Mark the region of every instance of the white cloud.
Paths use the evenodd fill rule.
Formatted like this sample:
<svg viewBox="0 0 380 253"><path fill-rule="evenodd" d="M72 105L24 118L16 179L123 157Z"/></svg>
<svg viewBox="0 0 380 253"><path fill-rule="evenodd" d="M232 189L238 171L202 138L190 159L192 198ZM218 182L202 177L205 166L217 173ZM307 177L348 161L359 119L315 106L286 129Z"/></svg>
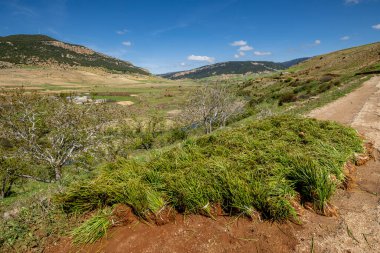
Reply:
<svg viewBox="0 0 380 253"><path fill-rule="evenodd" d="M193 61L206 61L210 63L213 63L215 60L215 58L207 56L201 56L191 55L186 59Z"/></svg>
<svg viewBox="0 0 380 253"><path fill-rule="evenodd" d="M181 62L180 65L181 66L186 66L186 63L185 62Z"/></svg>
<svg viewBox="0 0 380 253"><path fill-rule="evenodd" d="M130 46L133 44L129 41L125 41L121 43L123 44L122 45L126 46Z"/></svg>
<svg viewBox="0 0 380 253"><path fill-rule="evenodd" d="M345 0L345 3L348 4L354 4L352 5L358 4L362 1L360 0Z"/></svg>
<svg viewBox="0 0 380 253"><path fill-rule="evenodd" d="M380 24L375 24L377 25L373 25L372 28L378 30L380 30Z"/></svg>
<svg viewBox="0 0 380 253"><path fill-rule="evenodd" d="M254 55L259 56L267 56L273 54L270 52L264 52L260 51L256 51L255 50Z"/></svg>
<svg viewBox="0 0 380 253"><path fill-rule="evenodd" d="M240 46L239 51L249 51L253 50L253 47L249 46L250 45L246 45L241 47Z"/></svg>
<svg viewBox="0 0 380 253"><path fill-rule="evenodd" d="M234 58L238 59L239 58L245 56L245 52L243 51L239 51L238 53L234 55Z"/></svg>
<svg viewBox="0 0 380 253"><path fill-rule="evenodd" d="M345 41L349 40L350 38L350 36L344 36L340 38L340 40Z"/></svg>
<svg viewBox="0 0 380 253"><path fill-rule="evenodd" d="M234 46L240 46L238 47L246 46L247 45L247 41L241 40L237 41L235 41L229 45Z"/></svg>
<svg viewBox="0 0 380 253"><path fill-rule="evenodd" d="M119 35L123 35L127 33L129 31L126 29L122 29L124 30L119 30L115 32Z"/></svg>
<svg viewBox="0 0 380 253"><path fill-rule="evenodd" d="M321 44L321 40L315 40L314 44L316 45L320 45Z"/></svg>

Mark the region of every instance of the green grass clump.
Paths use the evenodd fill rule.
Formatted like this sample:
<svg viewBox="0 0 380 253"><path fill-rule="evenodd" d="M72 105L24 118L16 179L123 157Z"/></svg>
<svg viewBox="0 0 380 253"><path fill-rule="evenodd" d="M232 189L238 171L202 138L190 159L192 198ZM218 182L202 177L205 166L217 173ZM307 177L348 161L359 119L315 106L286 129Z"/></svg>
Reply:
<svg viewBox="0 0 380 253"><path fill-rule="evenodd" d="M335 123L285 115L258 120L248 120L242 125L217 131L211 134L196 138L191 138L168 150L153 152L150 158L143 160L121 160L108 164L95 179L73 185L56 198L67 212L86 211L122 203L132 207L135 213L145 219L168 205L183 213L197 213L212 216L211 207L216 204L221 206L226 213L252 215L259 212L262 218L273 220L284 220L296 216L292 203L299 194L302 201L312 202L317 210L323 212L329 199L337 186L344 180L343 164L352 157L354 153L362 151L362 142L355 130Z"/></svg>
<svg viewBox="0 0 380 253"><path fill-rule="evenodd" d="M99 211L92 217L86 221L80 226L72 231L71 235L74 243L92 243L101 238L106 234L107 230L112 224L110 220L112 213L111 208L106 208Z"/></svg>

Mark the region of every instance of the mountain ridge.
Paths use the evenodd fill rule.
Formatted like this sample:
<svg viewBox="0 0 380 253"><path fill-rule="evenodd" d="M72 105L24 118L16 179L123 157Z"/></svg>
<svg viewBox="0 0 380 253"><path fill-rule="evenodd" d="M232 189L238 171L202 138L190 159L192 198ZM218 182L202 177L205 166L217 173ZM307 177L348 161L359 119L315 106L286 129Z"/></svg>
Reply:
<svg viewBox="0 0 380 253"><path fill-rule="evenodd" d="M232 61L222 62L204 66L198 68L182 71L173 72L161 74L159 76L170 79L181 79L185 78L196 79L204 78L216 75L229 74L236 74L259 73L266 73L278 71L287 69L289 67L299 63L310 58L299 58L286 62L282 63L278 63L270 61Z"/></svg>
<svg viewBox="0 0 380 253"><path fill-rule="evenodd" d="M21 34L13 35L0 37L0 62L3 62L5 66L10 64L19 65L26 65L49 66L53 65L63 67L69 66L74 67L78 66L100 68L113 72L129 73L134 74L150 75L149 71L139 67L135 66L130 62L118 59L95 51L84 46L64 42L45 35Z"/></svg>

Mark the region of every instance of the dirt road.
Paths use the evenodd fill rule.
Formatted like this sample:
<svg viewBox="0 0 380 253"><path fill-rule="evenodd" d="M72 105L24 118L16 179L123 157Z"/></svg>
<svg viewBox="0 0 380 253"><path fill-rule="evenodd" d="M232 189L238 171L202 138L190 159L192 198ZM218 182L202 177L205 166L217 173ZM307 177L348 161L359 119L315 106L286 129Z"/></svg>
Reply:
<svg viewBox="0 0 380 253"><path fill-rule="evenodd" d="M330 218L322 217L318 218L311 214L304 216L305 222L314 221L305 224L305 230L297 234L297 238L301 238L301 242L297 247L297 252L311 252L311 242L313 242L315 252L351 252L355 253L366 252L380 252L380 205L379 201L380 197L380 164L379 160L380 136L380 77L375 77L365 83L358 89L344 97L326 106L313 111L308 115L318 119L333 120L353 127L363 134L369 139L374 142L377 151L375 151L375 160L371 161L364 166L358 168L355 176L356 184L351 191L347 191L339 190L331 202L338 207L339 215L337 218Z"/></svg>
<svg viewBox="0 0 380 253"><path fill-rule="evenodd" d="M325 120L333 120L348 125L350 125L356 129L361 133L365 134L366 137L374 141L377 148L380 148L380 76L377 76L364 83L361 87L346 96L339 99L321 108L316 109L309 114L310 117Z"/></svg>

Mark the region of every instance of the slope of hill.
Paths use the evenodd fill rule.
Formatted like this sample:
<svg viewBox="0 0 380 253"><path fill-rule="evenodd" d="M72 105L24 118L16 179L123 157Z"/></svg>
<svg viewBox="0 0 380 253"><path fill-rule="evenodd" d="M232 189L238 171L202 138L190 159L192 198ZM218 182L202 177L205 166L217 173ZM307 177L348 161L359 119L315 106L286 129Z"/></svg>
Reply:
<svg viewBox="0 0 380 253"><path fill-rule="evenodd" d="M263 73L276 71L285 69L285 67L278 63L263 61L232 61L226 62L213 64L190 70L170 73L159 75L169 79L184 79L182 78L198 79L217 75L228 74L235 74L258 73Z"/></svg>
<svg viewBox="0 0 380 253"><path fill-rule="evenodd" d="M282 70L306 60L310 58L301 58L281 63L277 63L268 61L233 61L218 63L197 68L191 70L175 72L168 73L160 75L165 78L172 79L181 79L185 78L196 79L204 78L219 75L237 74L260 73L268 73L280 70Z"/></svg>
<svg viewBox="0 0 380 253"><path fill-rule="evenodd" d="M256 106L263 102L273 105L274 110L278 106L284 106L287 104L291 107L297 108L296 104L303 104L301 111L309 110L322 105L350 92L364 82L369 74L380 73L380 43L373 43L317 56L291 67L284 72L268 76L259 77L244 81L241 85L241 93L251 97L250 105Z"/></svg>
<svg viewBox="0 0 380 253"><path fill-rule="evenodd" d="M284 62L280 63L287 68L288 68L292 66L296 65L307 60L311 58L312 57L302 57L304 58L299 58Z"/></svg>
<svg viewBox="0 0 380 253"><path fill-rule="evenodd" d="M6 66L10 64L19 64L45 66L49 66L53 65L60 66L76 66L102 68L112 72L129 73L134 73L148 75L149 73L147 70L137 67L128 62L101 54L83 46L65 43L44 35L12 35L4 37L0 37L0 66Z"/></svg>
<svg viewBox="0 0 380 253"><path fill-rule="evenodd" d="M313 75L318 76L326 74L336 75L355 74L363 72L380 70L380 42L359 46L338 51L314 57L297 65L293 66L290 70L299 76Z"/></svg>

